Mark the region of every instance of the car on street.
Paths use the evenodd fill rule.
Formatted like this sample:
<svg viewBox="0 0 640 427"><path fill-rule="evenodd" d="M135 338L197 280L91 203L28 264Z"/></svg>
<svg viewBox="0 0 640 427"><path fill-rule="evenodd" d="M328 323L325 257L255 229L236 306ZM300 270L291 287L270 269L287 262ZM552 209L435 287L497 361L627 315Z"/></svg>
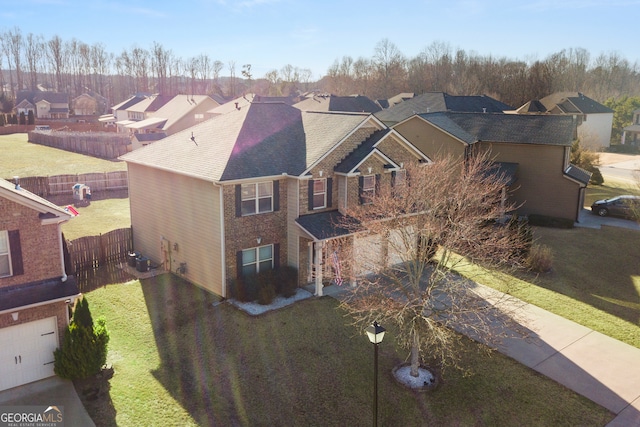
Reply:
<svg viewBox="0 0 640 427"><path fill-rule="evenodd" d="M597 201L592 204L591 209L592 213L602 217L609 216L615 216L636 219L640 216L640 196L626 195L622 195L613 198Z"/></svg>

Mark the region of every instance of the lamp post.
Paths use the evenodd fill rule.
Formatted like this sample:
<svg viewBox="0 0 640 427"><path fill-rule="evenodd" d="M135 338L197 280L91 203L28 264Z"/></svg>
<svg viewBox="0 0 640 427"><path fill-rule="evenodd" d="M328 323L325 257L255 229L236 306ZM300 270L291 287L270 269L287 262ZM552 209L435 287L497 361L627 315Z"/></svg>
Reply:
<svg viewBox="0 0 640 427"><path fill-rule="evenodd" d="M373 416L373 425L376 426L378 425L378 414L377 416L378 408L378 387L377 383L378 377L378 344L382 342L386 329L379 325L376 320L374 323L365 329L365 331L370 341L374 346L374 393Z"/></svg>

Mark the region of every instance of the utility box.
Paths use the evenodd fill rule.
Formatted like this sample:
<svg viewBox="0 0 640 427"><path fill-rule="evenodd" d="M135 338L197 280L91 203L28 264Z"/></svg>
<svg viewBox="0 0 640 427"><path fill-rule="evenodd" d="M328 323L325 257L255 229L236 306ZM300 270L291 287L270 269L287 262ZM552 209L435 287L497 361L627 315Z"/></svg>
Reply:
<svg viewBox="0 0 640 427"><path fill-rule="evenodd" d="M127 256L127 264L131 267L136 268L136 261L141 255L140 253L136 252L129 252Z"/></svg>
<svg viewBox="0 0 640 427"><path fill-rule="evenodd" d="M141 257L136 258L136 270L139 272L148 272L150 268L150 261L148 258L140 256Z"/></svg>

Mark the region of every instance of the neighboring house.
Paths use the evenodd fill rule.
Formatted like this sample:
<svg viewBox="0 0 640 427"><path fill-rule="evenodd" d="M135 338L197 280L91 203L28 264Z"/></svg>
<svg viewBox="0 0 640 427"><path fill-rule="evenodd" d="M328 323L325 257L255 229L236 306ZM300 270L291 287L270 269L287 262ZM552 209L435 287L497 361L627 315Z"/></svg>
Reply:
<svg viewBox="0 0 640 427"><path fill-rule="evenodd" d="M633 117L632 124L628 126L624 127L623 132L621 144L628 144L636 146L640 145L640 109L638 109L633 111Z"/></svg>
<svg viewBox="0 0 640 427"><path fill-rule="evenodd" d="M512 107L486 95L470 96L458 96L450 95L444 92L429 92L405 99L401 97L396 104L375 114L378 119L384 122L387 126L392 126L416 114L430 113L447 111L458 112L501 113L514 109Z"/></svg>
<svg viewBox="0 0 640 427"><path fill-rule="evenodd" d="M367 97L359 95L347 96L339 96L328 94L314 94L314 95L295 104L293 106L303 111L323 111L346 112L353 112L376 113L382 109L378 104Z"/></svg>
<svg viewBox="0 0 640 427"><path fill-rule="evenodd" d="M41 91L20 91L16 96L16 111L19 115L18 106L27 114L28 109L33 109L35 113L35 118L46 119L64 119L69 118L69 101L68 94L64 93ZM24 103L25 99L28 103Z"/></svg>
<svg viewBox="0 0 640 427"><path fill-rule="evenodd" d="M210 97L205 95L176 95L158 109L144 116L141 112L134 118L140 120L135 120L131 118L132 122L124 125L124 128L133 134L138 133L162 133L166 135L170 135L190 127L211 117L207 112L220 105ZM129 110L134 112L139 104L136 104Z"/></svg>
<svg viewBox="0 0 640 427"><path fill-rule="evenodd" d="M36 112L35 111L35 107L30 101L26 99L22 99L15 107L16 114L19 116L20 114L24 114L25 117L28 117L30 111L35 117Z"/></svg>
<svg viewBox="0 0 640 427"><path fill-rule="evenodd" d="M73 217L64 210L8 181L0 179L0 391L54 375L53 364L53 351L60 346L65 330L69 323L69 305L80 295L74 278L65 274L61 224Z"/></svg>
<svg viewBox="0 0 640 427"><path fill-rule="evenodd" d="M299 284L316 283L316 294L321 295L323 283L335 278L330 257L333 253L343 265L344 282L352 280L367 267L352 264L360 250L370 250L372 236L357 236L339 226L348 208L366 201L366 196L382 186L389 186L402 176L404 165L414 162L428 163L429 159L404 138L369 114L301 111L284 103L254 102L235 106L225 113L120 157L127 162L132 226L136 250L166 269L182 275L188 280L221 296L227 296L228 286L237 277L284 265L298 268ZM381 260L389 254L380 251Z"/></svg>
<svg viewBox="0 0 640 427"><path fill-rule="evenodd" d="M576 221L584 203L584 192L590 178L589 173L569 163L574 126L572 117L547 115L527 115L442 112L416 115L394 126L396 130L432 160L442 155L467 156L480 152L490 152L491 157L512 180L509 197L518 207L517 212L522 215L535 214Z"/></svg>
<svg viewBox="0 0 640 427"><path fill-rule="evenodd" d="M99 121L107 125L116 125L118 132L126 132L124 126L134 122L129 117L127 109L147 99L153 95L150 94L138 93L112 107L111 108L112 113L103 115L99 117Z"/></svg>
<svg viewBox="0 0 640 427"><path fill-rule="evenodd" d="M612 128L613 124L613 110L578 92L558 92L538 100L529 101L514 112L518 114L534 114L569 115L575 119L576 127L573 139L580 139L582 146L594 151L602 151L610 146Z"/></svg>
<svg viewBox="0 0 640 427"><path fill-rule="evenodd" d="M72 109L75 116L80 116L100 115L106 111L107 105L107 99L96 93L92 92L90 93L84 93L72 100Z"/></svg>
<svg viewBox="0 0 640 427"><path fill-rule="evenodd" d="M377 100L377 104L378 103L382 109L387 109L401 102L406 101L414 97L416 95L413 93L401 93L391 98L387 99Z"/></svg>

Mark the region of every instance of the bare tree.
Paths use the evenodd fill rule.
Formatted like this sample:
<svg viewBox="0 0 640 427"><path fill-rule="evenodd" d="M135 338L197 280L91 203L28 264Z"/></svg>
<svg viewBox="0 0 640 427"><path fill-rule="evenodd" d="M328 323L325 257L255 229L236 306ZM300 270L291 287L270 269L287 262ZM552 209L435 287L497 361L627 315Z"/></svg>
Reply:
<svg viewBox="0 0 640 427"><path fill-rule="evenodd" d="M4 35L4 44L5 53L11 71L11 64L13 60L13 66L15 71L17 91L23 90L22 58L23 44L22 34L19 28L16 27L12 30L7 31ZM16 91L13 86L13 79L10 78L12 96L15 100Z"/></svg>
<svg viewBox="0 0 640 427"><path fill-rule="evenodd" d="M50 69L55 76L55 82L54 86L56 91L62 90L63 85L62 76L65 66L64 53L65 53L63 40L59 36L55 35L46 44L47 48L46 52L50 67Z"/></svg>
<svg viewBox="0 0 640 427"><path fill-rule="evenodd" d="M406 79L406 61L404 56L397 47L397 46L387 39L382 39L376 46L373 61L377 74L379 92L373 92L376 97L388 98L404 90Z"/></svg>
<svg viewBox="0 0 640 427"><path fill-rule="evenodd" d="M37 36L32 33L29 33L26 38L25 45L25 52L29 76L29 86L31 91L35 91L37 89L40 60L43 52L43 47L42 36Z"/></svg>
<svg viewBox="0 0 640 427"><path fill-rule="evenodd" d="M156 81L157 92L161 94L167 94L168 90L168 78L171 54L171 51L164 49L160 43L154 41L151 51L151 63L152 73L155 77Z"/></svg>
<svg viewBox="0 0 640 427"><path fill-rule="evenodd" d="M233 98L236 94L236 73L235 66L236 68L236 63L234 60L230 60L228 63L229 72L230 76L229 81L229 90L228 94Z"/></svg>
<svg viewBox="0 0 640 427"><path fill-rule="evenodd" d="M520 266L527 245L519 227L498 225L495 220L514 207L503 201L504 178L486 154L469 157L466 161L452 157L442 158L429 165L406 165L406 176L398 177L392 189L380 189L368 200L370 204L358 206L347 213L351 220L344 226L361 235L378 236L379 248L372 250L373 242L363 252L353 254L359 265L376 274L363 277L342 304L353 318L356 325L362 329L376 321L393 327L398 343L410 352L411 374L418 377L420 364L430 361L441 365L462 368L459 364L458 342L461 336L455 331L465 331L495 346L501 335L495 323L511 326L510 317L499 312L506 300L496 297L491 304L482 298L475 284L452 273L473 261L486 268L503 269ZM386 261L380 262L379 253L386 254Z"/></svg>

